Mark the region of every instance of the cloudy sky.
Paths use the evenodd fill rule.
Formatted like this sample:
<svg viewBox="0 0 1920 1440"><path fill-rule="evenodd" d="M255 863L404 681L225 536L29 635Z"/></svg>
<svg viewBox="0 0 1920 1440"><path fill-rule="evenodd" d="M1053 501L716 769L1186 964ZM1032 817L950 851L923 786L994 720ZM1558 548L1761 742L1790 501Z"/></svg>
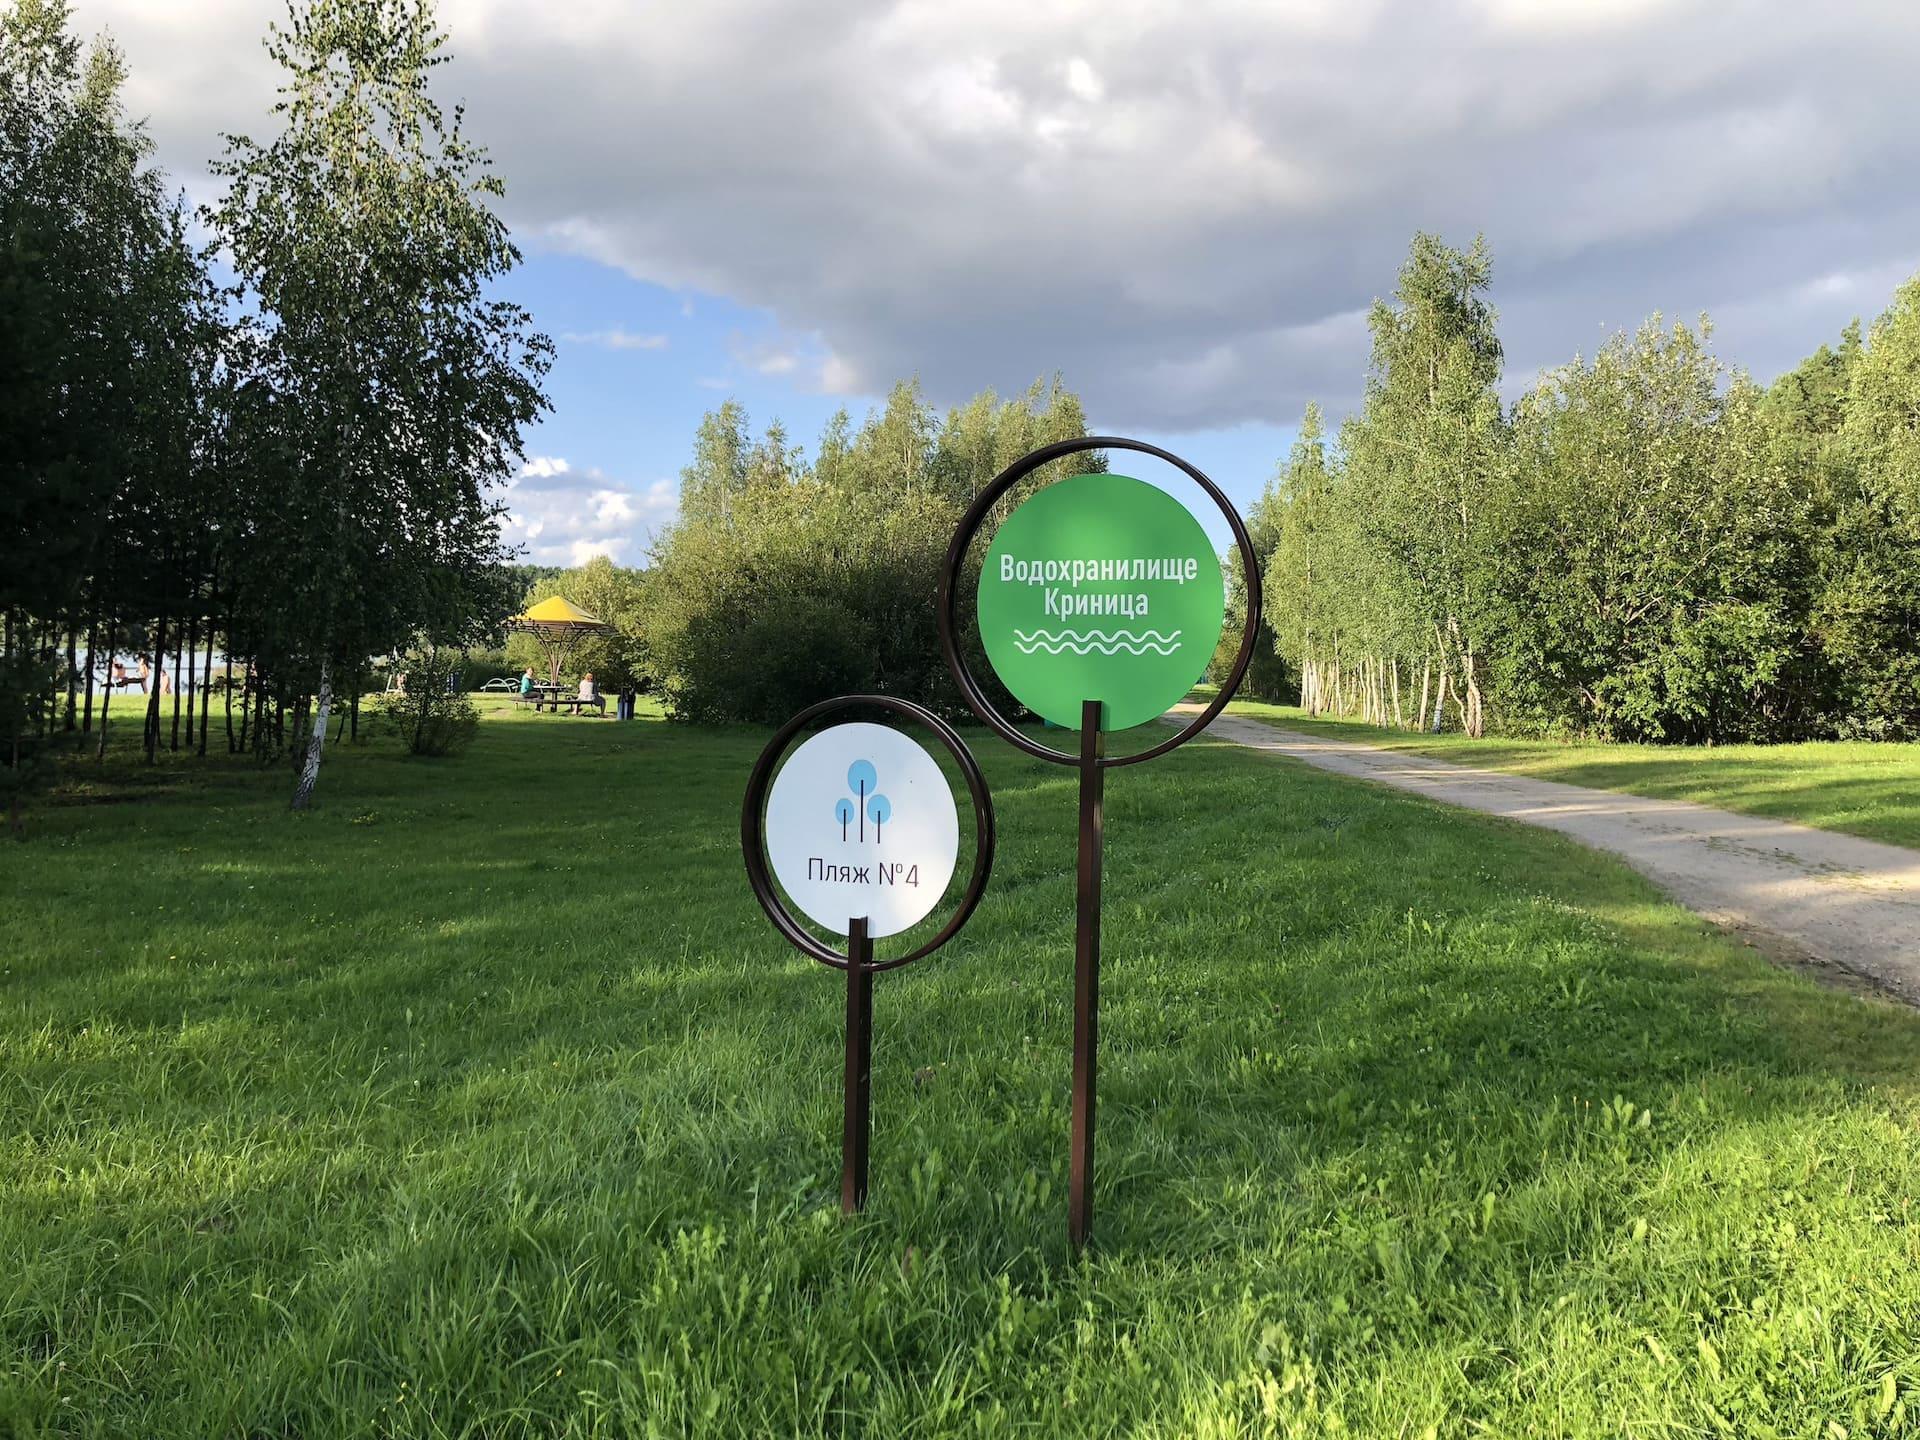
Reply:
<svg viewBox="0 0 1920 1440"><path fill-rule="evenodd" d="M675 479L700 414L728 394L807 441L840 404L860 414L894 377L917 374L940 405L1062 369L1101 429L1158 439L1202 465L1242 500L1257 494L1309 398L1337 412L1354 402L1365 366L1364 307L1386 290L1414 229L1492 243L1510 390L1652 312L1714 315L1719 350L1765 380L1886 298L1920 263L1920 4L1899 0L931 0L441 0L454 60L437 74L508 183L506 215L529 258L513 287L559 344L550 415L511 494L516 536L536 559L563 564L601 550L631 562L675 505ZM130 108L148 118L161 163L197 199L221 131L263 132L275 78L259 45L278 0L73 0L80 28L112 33L131 64Z"/></svg>

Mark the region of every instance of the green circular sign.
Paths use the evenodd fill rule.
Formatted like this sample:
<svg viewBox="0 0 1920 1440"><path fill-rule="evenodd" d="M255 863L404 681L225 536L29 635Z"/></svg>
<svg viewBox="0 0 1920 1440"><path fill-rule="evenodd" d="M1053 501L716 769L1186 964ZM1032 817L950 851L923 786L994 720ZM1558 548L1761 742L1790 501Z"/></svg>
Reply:
<svg viewBox="0 0 1920 1440"><path fill-rule="evenodd" d="M1183 698L1202 675L1217 645L1225 613L1225 589L1220 563L1196 517L1172 495L1137 479L1106 474L1082 474L1052 483L1021 504L996 531L979 580L978 617L988 658L1008 690L1030 710L1066 728L1079 728L1083 700L1104 703L1102 730L1121 730L1153 720Z"/></svg>

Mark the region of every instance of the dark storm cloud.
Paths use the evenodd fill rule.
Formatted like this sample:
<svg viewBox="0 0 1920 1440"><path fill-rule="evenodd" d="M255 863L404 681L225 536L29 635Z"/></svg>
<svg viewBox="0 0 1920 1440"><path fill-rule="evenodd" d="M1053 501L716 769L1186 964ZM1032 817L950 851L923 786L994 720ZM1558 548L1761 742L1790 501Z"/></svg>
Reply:
<svg viewBox="0 0 1920 1440"><path fill-rule="evenodd" d="M1365 354L1364 307L1384 291L1415 228L1491 241L1512 386L1660 310L1677 319L1716 311L1720 350L1764 378L1793 363L1920 264L1920 8L1908 3L1661 3L1657 0L1444 0L1428 3L1035 4L1033 0L807 5L765 0L638 8L621 0L449 0L442 9L457 61L444 74L510 185L510 217L525 237L592 255L646 279L769 307L806 356L810 384L857 392L915 372L942 402L1061 368L1102 420L1164 430L1292 418L1310 397L1342 409L1357 396ZM80 0L82 23L108 22L122 39L168 166L188 177L202 165L219 128L262 128L268 76L255 40L272 8L258 4Z"/></svg>

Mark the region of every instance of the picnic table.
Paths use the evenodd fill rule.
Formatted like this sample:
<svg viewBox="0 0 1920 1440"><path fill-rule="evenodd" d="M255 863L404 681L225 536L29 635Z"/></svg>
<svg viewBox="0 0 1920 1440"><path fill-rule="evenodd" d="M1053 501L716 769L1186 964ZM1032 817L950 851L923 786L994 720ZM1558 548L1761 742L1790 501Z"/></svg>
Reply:
<svg viewBox="0 0 1920 1440"><path fill-rule="evenodd" d="M604 695L596 691L592 698L581 698L576 691L560 686L542 683L534 686L531 691L515 695L516 704L530 704L536 711L548 707L557 713L563 709L576 714L590 706L604 715L606 701Z"/></svg>

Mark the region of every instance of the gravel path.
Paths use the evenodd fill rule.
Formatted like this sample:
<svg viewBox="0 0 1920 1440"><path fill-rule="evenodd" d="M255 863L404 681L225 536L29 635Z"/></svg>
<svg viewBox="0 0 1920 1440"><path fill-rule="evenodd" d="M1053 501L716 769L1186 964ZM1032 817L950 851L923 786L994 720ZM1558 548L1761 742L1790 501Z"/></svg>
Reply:
<svg viewBox="0 0 1920 1440"><path fill-rule="evenodd" d="M1383 783L1440 801L1555 830L1625 860L1681 903L1722 925L1737 928L1779 958L1842 967L1913 1003L1920 1003L1920 851L1680 801L1654 799L1545 781L1292 732L1243 717L1221 716L1208 733L1254 749L1282 754L1336 773Z"/></svg>

